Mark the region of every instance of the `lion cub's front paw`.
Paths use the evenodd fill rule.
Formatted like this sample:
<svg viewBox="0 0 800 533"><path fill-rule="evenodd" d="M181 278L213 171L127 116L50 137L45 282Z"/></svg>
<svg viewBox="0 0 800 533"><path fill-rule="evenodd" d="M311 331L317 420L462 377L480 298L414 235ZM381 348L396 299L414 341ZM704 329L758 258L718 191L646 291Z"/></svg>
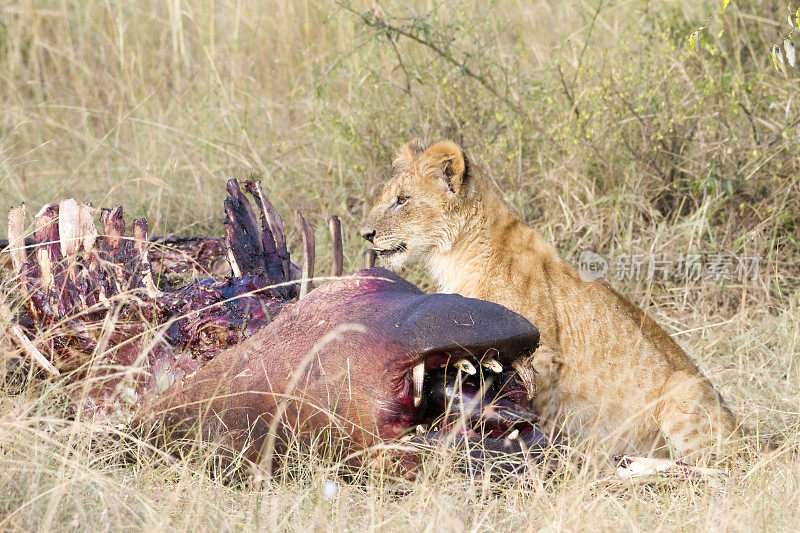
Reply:
<svg viewBox="0 0 800 533"><path fill-rule="evenodd" d="M564 362L560 353L543 345L533 353L526 363L526 365L531 367L537 375L537 380L541 383L548 383L556 381L559 373Z"/></svg>
<svg viewBox="0 0 800 533"><path fill-rule="evenodd" d="M618 455L613 459L617 466L614 473L604 481L619 482L629 482L635 484L644 484L653 483L665 480L685 480L716 485L720 484L727 477L722 470L690 465L682 462L669 459L641 457L622 455Z"/></svg>

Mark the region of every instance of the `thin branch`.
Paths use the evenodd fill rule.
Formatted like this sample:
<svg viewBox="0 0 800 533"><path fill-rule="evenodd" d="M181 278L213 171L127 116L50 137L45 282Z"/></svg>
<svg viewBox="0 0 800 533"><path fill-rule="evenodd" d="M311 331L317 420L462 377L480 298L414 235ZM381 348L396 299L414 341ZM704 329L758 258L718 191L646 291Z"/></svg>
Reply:
<svg viewBox="0 0 800 533"><path fill-rule="evenodd" d="M571 81L570 86L574 88L575 83L579 72L582 65L583 58L586 51L598 17L603 7L604 2L601 1L598 6L593 16L583 47L579 56L578 63L575 70L573 77Z"/></svg>
<svg viewBox="0 0 800 533"><path fill-rule="evenodd" d="M573 111L576 116L576 118L580 118L580 112L575 102L571 92L565 81L563 71L561 65L559 65L558 70L561 84L563 88L564 92Z"/></svg>
<svg viewBox="0 0 800 533"><path fill-rule="evenodd" d="M15 321L11 310L4 301L0 301L0 319L8 323L12 334L21 348L32 360L37 365L52 377L59 377L60 373L46 357L39 350Z"/></svg>
<svg viewBox="0 0 800 533"><path fill-rule="evenodd" d="M428 48L447 62L459 68L461 73L473 79L479 83L493 95L505 103L516 112L521 112L521 107L506 96L501 93L481 75L471 69L467 66L465 61L460 61L455 58L447 51L435 44L411 32L399 27L390 24L367 13L360 13L345 3L337 1L337 5L343 9L357 16L370 28L391 34L400 35L410 39Z"/></svg>
<svg viewBox="0 0 800 533"><path fill-rule="evenodd" d="M766 144L767 146L771 146L780 140L784 132L788 129L790 130L800 123L800 117L786 127L782 128L769 139Z"/></svg>
<svg viewBox="0 0 800 533"><path fill-rule="evenodd" d="M756 127L753 118L752 114L743 103L739 102L738 105L744 112L749 122L754 140L755 144L759 145L759 139Z"/></svg>
<svg viewBox="0 0 800 533"><path fill-rule="evenodd" d="M386 31L386 36L395 54L400 67L404 73L406 84L406 90L407 94L411 95L411 81L410 76L406 68L398 49L390 32Z"/></svg>

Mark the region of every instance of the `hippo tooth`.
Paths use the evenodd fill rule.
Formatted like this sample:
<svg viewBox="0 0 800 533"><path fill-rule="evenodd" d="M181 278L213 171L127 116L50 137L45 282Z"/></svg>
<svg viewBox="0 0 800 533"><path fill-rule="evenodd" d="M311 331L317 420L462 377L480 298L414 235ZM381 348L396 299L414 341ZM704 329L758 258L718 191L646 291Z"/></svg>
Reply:
<svg viewBox="0 0 800 533"><path fill-rule="evenodd" d="M457 367L464 372L470 375L475 375L477 371L473 365L466 359L460 359L456 364Z"/></svg>
<svg viewBox="0 0 800 533"><path fill-rule="evenodd" d="M491 358L482 362L482 365L490 370L495 373L502 373L503 369L502 365L495 359Z"/></svg>
<svg viewBox="0 0 800 533"><path fill-rule="evenodd" d="M422 425L420 424L416 426L415 431L417 435L419 435L425 433L425 427Z"/></svg>
<svg viewBox="0 0 800 533"><path fill-rule="evenodd" d="M519 438L519 429L515 429L508 435L508 439L511 440L515 440L518 436Z"/></svg>
<svg viewBox="0 0 800 533"><path fill-rule="evenodd" d="M423 390L424 374L424 362L418 364L413 368L412 372L412 376L414 396L414 406L417 407L420 405L422 397Z"/></svg>

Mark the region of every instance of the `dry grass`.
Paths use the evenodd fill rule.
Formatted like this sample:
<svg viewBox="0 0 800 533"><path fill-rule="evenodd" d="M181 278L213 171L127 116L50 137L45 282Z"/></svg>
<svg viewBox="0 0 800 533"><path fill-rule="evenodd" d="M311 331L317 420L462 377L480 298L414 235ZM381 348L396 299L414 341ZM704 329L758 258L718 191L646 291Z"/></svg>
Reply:
<svg viewBox="0 0 800 533"><path fill-rule="evenodd" d="M382 20L429 43L423 44L369 25L340 4L308 1L110 2L4 2L0 8L0 201L6 207L24 200L34 207L71 195L98 205L123 204L131 216L148 216L153 232L221 233L221 193L226 177L259 176L280 213L299 208L317 225L319 250L330 244L322 221L329 214L339 214L344 222L346 270L357 268L362 246L355 229L388 172L393 148L410 137L451 137L465 144L482 171L491 173L516 208L573 259L586 248L603 254L663 252L673 257L688 252L759 255L764 258L759 282L616 281L617 287L652 314L695 358L723 393L749 432L729 482L720 488L687 485L624 490L590 487L592 470L567 468L549 480L532 473L524 485L495 488L434 468L407 492L370 479L344 486L334 501L322 499L321 484L330 475L317 457L300 458L300 474L252 492L243 483L225 483L208 475L202 458L167 464L139 451L133 438L69 419L60 384L34 386L20 393L7 381L0 396L0 529L300 529L461 530L466 529L795 530L800 506L799 288L800 167L798 69L774 71L767 51L785 17L785 3L750 0L735 2L702 34L700 54L692 55L685 40L712 7L675 1L613 3L597 9L597 2L418 2L381 2L382 15L368 5L353 5L375 27ZM406 276L427 288L426 276L413 269ZM13 351L0 342L3 359ZM330 270L324 253L319 269Z"/></svg>

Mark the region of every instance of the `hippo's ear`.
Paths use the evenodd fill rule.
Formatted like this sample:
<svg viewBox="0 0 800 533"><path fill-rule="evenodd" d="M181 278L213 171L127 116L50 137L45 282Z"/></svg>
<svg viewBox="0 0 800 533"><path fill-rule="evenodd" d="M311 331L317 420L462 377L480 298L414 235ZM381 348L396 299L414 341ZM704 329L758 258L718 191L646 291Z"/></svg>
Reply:
<svg viewBox="0 0 800 533"><path fill-rule="evenodd" d="M427 167L436 170L432 174L437 179L442 179L447 188L450 197L457 197L461 195L469 175L469 166L468 161L462 149L452 141L445 140L435 143L426 149L422 156Z"/></svg>

